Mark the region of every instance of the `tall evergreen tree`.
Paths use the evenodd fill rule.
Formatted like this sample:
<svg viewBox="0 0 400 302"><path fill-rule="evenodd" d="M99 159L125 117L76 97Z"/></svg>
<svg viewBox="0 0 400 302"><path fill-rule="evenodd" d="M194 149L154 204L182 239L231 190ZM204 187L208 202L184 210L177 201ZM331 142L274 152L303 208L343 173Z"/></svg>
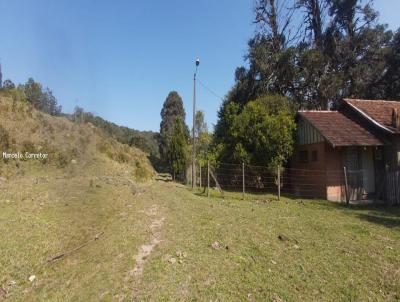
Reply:
<svg viewBox="0 0 400 302"><path fill-rule="evenodd" d="M189 132L188 127L184 124L185 116L185 111L183 107L183 103L181 98L176 91L171 91L168 95L163 105L161 112L160 135L160 146L159 144L161 158L165 160L170 157L170 146L174 129L175 123L178 118L182 121L183 125L183 132L187 141L189 137ZM172 170L171 162L170 160L167 162L169 170Z"/></svg>
<svg viewBox="0 0 400 302"><path fill-rule="evenodd" d="M168 163L172 171L174 180L178 176L182 177L186 167L188 150L187 149L188 145L187 144L187 136L184 122L182 121L181 117L176 117L173 127L170 141L168 147L167 151L167 155Z"/></svg>

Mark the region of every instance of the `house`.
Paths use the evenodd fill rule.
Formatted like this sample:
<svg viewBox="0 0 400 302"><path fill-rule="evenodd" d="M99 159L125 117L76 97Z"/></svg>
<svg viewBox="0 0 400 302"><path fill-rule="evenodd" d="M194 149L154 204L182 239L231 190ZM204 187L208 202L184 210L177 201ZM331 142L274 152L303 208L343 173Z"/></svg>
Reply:
<svg viewBox="0 0 400 302"><path fill-rule="evenodd" d="M290 179L290 185L294 193L298 195L322 198L335 201L356 200L382 200L391 203L400 203L399 175L400 159L400 102L370 100L344 99L339 105L337 111L298 111L297 122L296 148L290 163L291 174Z"/></svg>

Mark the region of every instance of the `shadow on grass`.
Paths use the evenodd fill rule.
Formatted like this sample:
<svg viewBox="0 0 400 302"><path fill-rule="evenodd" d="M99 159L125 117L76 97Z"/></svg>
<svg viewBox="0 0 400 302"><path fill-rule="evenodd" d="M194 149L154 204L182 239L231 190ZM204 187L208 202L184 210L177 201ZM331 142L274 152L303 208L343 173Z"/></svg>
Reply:
<svg viewBox="0 0 400 302"><path fill-rule="evenodd" d="M400 227L400 218L398 217L394 217L380 216L368 214L358 214L357 217L363 220L365 220L369 222L382 225L386 227L391 228Z"/></svg>
<svg viewBox="0 0 400 302"><path fill-rule="evenodd" d="M394 206L389 206L373 204L368 205L364 204L351 204L332 202L326 201L328 202L322 202L318 205L325 207L330 210L338 210L342 211L347 214L355 217L359 219L384 226L390 228L400 227L400 207Z"/></svg>
<svg viewBox="0 0 400 302"><path fill-rule="evenodd" d="M349 205L343 202L342 203L336 202L331 202L327 201L329 202L323 203L323 204L329 207L340 209L348 211L371 211L375 213L379 216L391 216L391 217L395 216L399 218L400 218L400 207L394 206L390 206L374 204L349 204Z"/></svg>
<svg viewBox="0 0 400 302"><path fill-rule="evenodd" d="M390 228L400 227L400 207L396 207L374 204L350 204L334 202L317 199L309 199L295 196L288 194L282 194L282 198L293 200L297 202L311 202L328 210L338 210L359 219L384 226ZM261 198L268 199L275 198L274 194L263 192L246 192L246 201L256 201ZM225 194L225 198L241 200L242 198L241 192L228 190L224 190ZM210 197L215 198L222 199L221 195L213 190ZM199 191L194 194L203 197L207 197L207 192L201 192Z"/></svg>

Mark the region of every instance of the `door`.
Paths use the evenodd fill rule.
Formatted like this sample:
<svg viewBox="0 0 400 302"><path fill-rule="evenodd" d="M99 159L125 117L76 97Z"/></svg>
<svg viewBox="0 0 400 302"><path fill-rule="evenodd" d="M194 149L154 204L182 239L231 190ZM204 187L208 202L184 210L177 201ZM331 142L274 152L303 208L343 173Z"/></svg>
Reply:
<svg viewBox="0 0 400 302"><path fill-rule="evenodd" d="M375 174L374 159L372 147L367 147L362 149L362 162L363 184L363 190L364 198L369 198L374 195L375 191Z"/></svg>
<svg viewBox="0 0 400 302"><path fill-rule="evenodd" d="M347 147L345 150L345 156L344 158L347 175L348 191L350 201L351 200L361 200L363 193L363 180L362 161L361 150L356 147Z"/></svg>

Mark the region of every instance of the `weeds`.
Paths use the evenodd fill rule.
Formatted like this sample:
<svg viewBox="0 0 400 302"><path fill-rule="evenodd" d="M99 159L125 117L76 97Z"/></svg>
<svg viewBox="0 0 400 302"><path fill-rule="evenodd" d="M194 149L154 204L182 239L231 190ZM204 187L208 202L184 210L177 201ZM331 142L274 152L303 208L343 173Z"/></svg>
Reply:
<svg viewBox="0 0 400 302"><path fill-rule="evenodd" d="M10 138L9 133L1 124L0 126L0 146L2 150L7 150L10 146Z"/></svg>

